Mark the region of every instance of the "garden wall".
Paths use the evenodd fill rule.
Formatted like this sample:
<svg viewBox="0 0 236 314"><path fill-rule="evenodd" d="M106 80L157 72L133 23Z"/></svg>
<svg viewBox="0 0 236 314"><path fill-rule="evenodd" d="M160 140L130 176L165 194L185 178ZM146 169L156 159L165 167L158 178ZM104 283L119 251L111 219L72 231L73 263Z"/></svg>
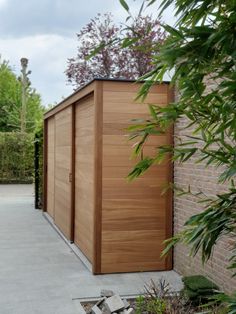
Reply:
<svg viewBox="0 0 236 314"><path fill-rule="evenodd" d="M211 279L227 292L231 292L235 290L236 284L236 278L232 278L232 271L227 270L228 260L230 257L230 252L229 248L230 242L230 238L223 238L217 245L214 251L213 257L203 268L200 255L193 258L189 257L189 248L182 245L177 246L174 253L174 267L176 271L184 275L201 274L207 275ZM220 171L213 167L205 168L205 165L195 164L196 158L195 156L188 161L181 165L176 162L174 169L174 180L175 184L184 188L188 187L189 184L195 192L200 190L210 196L216 195L217 193L222 192L227 188L223 185L217 184L217 179ZM174 195L174 232L176 233L182 230L185 221L191 216L201 211L200 204L197 203L197 199L192 196L181 196ZM190 134L191 130L186 131L182 129L187 125L187 120L182 119L175 127L175 136L183 138L187 133Z"/></svg>

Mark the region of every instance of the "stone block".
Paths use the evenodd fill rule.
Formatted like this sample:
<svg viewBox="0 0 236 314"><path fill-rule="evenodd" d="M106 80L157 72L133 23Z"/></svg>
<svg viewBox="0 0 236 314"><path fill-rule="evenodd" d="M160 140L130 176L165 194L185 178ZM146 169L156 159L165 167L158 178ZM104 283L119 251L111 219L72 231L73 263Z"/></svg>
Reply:
<svg viewBox="0 0 236 314"><path fill-rule="evenodd" d="M94 314L102 314L102 312L98 306L96 305L94 305L91 310L91 313Z"/></svg>
<svg viewBox="0 0 236 314"><path fill-rule="evenodd" d="M105 307L112 313L122 310L125 308L125 305L123 301L119 295L115 295L113 296L112 296L106 299L104 302Z"/></svg>
<svg viewBox="0 0 236 314"><path fill-rule="evenodd" d="M130 303L126 300L128 299L123 299L124 304L124 308L127 309L130 307Z"/></svg>

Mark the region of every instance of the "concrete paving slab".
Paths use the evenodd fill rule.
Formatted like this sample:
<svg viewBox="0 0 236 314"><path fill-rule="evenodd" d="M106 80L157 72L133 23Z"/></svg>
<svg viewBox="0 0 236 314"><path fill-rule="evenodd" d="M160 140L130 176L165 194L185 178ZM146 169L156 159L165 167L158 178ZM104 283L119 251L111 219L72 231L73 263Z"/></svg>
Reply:
<svg viewBox="0 0 236 314"><path fill-rule="evenodd" d="M180 276L173 271L169 272L159 272L103 275L93 276L82 262L66 244L43 216L41 211L34 209L33 185L0 185L0 314L75 314L79 314L78 300L99 297L102 289L112 290L121 295L136 295L142 292L144 284L153 279L166 278L176 290L180 290L182 285Z"/></svg>

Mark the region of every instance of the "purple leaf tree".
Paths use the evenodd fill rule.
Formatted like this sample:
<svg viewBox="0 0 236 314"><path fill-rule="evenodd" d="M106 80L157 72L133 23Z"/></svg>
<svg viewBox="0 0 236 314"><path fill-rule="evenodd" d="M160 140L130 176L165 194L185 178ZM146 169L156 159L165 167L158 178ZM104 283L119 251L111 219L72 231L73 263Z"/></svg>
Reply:
<svg viewBox="0 0 236 314"><path fill-rule="evenodd" d="M152 70L152 60L154 48L156 53L157 46L161 44L165 38L165 34L160 25L160 21L154 19L150 16L143 17L139 15L130 22L129 26L124 27L114 24L111 13L107 13L103 15L99 14L94 18L85 26L81 30L77 35L78 44L77 51L77 55L73 58L68 59L68 65L65 72L69 83L75 86L75 89L80 88L95 77L104 78L115 78L136 79L141 76Z"/></svg>

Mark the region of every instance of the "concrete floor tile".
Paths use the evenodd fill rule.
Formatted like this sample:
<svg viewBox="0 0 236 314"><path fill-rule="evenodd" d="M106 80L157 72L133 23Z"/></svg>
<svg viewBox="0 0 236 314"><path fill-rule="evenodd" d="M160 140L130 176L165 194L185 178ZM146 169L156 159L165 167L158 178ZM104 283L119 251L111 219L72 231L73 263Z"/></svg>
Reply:
<svg viewBox="0 0 236 314"><path fill-rule="evenodd" d="M178 290L181 284L181 277L174 272L158 272L102 275L94 276L77 257L43 216L41 211L33 209L33 185L0 185L0 300L0 314L79 314L76 304L79 298L99 298L101 289L110 289L121 295L135 295L142 292L144 284L152 279L157 280L162 276L169 280L172 286Z"/></svg>

